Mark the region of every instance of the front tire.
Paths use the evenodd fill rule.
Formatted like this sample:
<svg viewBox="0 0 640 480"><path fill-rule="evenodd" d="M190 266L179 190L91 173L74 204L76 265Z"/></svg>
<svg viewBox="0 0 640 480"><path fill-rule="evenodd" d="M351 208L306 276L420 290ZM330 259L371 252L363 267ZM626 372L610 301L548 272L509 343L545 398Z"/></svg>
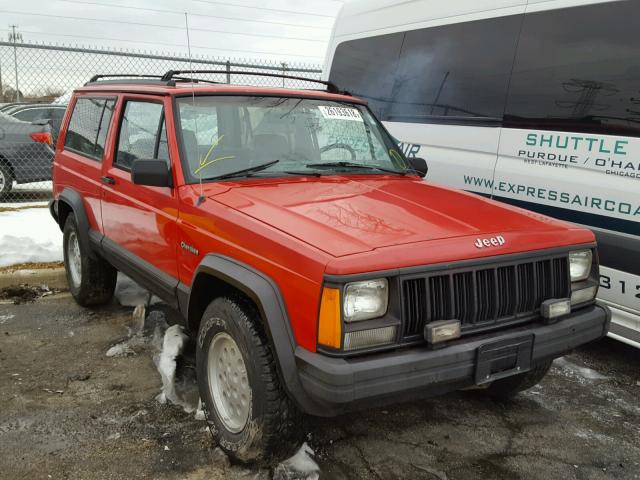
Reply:
<svg viewBox="0 0 640 480"><path fill-rule="evenodd" d="M548 372L551 366L551 360L537 365L527 372L505 378L495 381L487 388L486 393L491 396L497 399L508 399L523 391L533 387L542 381Z"/></svg>
<svg viewBox="0 0 640 480"><path fill-rule="evenodd" d="M78 304L85 307L102 305L110 302L114 295L117 277L117 270L110 265L107 261L99 257L93 258L85 250L79 237L78 227L73 212L66 218L63 234L63 245L65 270L70 292Z"/></svg>
<svg viewBox="0 0 640 480"><path fill-rule="evenodd" d="M296 421L300 414L284 392L277 374L274 357L261 329L259 315L253 305L239 299L219 298L210 303L205 311L200 326L196 348L196 364L199 390L208 424L213 435L221 448L232 458L244 463L275 459L291 453L296 441Z"/></svg>

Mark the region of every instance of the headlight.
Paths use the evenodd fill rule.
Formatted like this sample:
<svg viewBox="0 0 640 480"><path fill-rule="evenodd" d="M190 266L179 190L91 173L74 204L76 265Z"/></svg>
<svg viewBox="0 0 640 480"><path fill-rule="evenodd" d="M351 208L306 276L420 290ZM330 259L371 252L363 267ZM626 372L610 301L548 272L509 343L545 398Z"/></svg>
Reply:
<svg viewBox="0 0 640 480"><path fill-rule="evenodd" d="M343 310L345 322L352 322L376 318L384 315L387 311L388 299L388 283L386 279L378 279L351 283L345 285Z"/></svg>
<svg viewBox="0 0 640 480"><path fill-rule="evenodd" d="M569 252L571 282L586 280L589 276L591 271L592 259L592 254L591 250L583 250L581 251Z"/></svg>

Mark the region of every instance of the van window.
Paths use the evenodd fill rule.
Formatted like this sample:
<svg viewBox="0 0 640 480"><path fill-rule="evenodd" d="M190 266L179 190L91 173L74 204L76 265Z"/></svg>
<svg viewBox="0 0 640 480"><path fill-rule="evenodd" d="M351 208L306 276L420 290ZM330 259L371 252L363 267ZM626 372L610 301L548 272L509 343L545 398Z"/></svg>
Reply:
<svg viewBox="0 0 640 480"><path fill-rule="evenodd" d="M640 16L640 3L636 1L622 1L526 14L510 89L505 122L509 126L600 133L605 134L640 135L640 44L638 40L637 20Z"/></svg>
<svg viewBox="0 0 640 480"><path fill-rule="evenodd" d="M76 152L93 159L101 161L104 151L105 141L111 118L115 102L113 99L81 97L77 99L71 118L67 134L65 140L65 148Z"/></svg>
<svg viewBox="0 0 640 480"><path fill-rule="evenodd" d="M115 165L128 170L136 159L157 159L159 146L161 142L161 136L165 138L164 144L166 149L166 134L160 131L164 130L163 111L163 104L157 103L134 101L127 101L121 123Z"/></svg>
<svg viewBox="0 0 640 480"><path fill-rule="evenodd" d="M464 123L495 121L500 123L504 111L510 74L515 54L518 35L523 19L522 15L508 16L409 31L404 33L359 39L343 43L336 49L330 79L342 88L369 101L372 108L382 120L423 123L427 122L438 123L456 121Z"/></svg>
<svg viewBox="0 0 640 480"><path fill-rule="evenodd" d="M411 31L407 32L394 87L393 106L386 120L410 122L439 122L459 118L465 123L475 120L500 122L503 115L509 79L515 53L518 35L523 15L514 15Z"/></svg>
<svg viewBox="0 0 640 480"><path fill-rule="evenodd" d="M394 34L372 37L342 43L337 47L334 57L330 75L330 81L353 94L368 101L371 109L383 120L390 109L392 104L393 90L397 72L397 64L405 33L396 33Z"/></svg>

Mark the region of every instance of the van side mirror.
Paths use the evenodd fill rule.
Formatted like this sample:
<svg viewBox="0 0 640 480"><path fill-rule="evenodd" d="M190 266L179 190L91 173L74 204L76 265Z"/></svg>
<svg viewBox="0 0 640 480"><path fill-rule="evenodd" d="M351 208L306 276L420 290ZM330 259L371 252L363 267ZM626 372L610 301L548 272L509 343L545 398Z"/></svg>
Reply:
<svg viewBox="0 0 640 480"><path fill-rule="evenodd" d="M407 158L412 169L417 172L418 175L424 178L428 172L428 166L426 160L423 158L415 157Z"/></svg>
<svg viewBox="0 0 640 480"><path fill-rule="evenodd" d="M166 160L148 159L138 159L133 162L131 169L131 176L133 184L160 187L173 187L171 173Z"/></svg>

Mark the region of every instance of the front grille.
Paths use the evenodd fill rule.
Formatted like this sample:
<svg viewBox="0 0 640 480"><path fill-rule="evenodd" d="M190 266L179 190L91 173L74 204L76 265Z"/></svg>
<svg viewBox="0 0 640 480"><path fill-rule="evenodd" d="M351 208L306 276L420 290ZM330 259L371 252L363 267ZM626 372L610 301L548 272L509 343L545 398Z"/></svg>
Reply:
<svg viewBox="0 0 640 480"><path fill-rule="evenodd" d="M500 324L529 319L538 314L542 302L548 299L569 297L570 284L568 270L568 259L566 255L558 257L539 259L501 265L471 267L467 269L457 269L445 272L439 271L417 275L402 280L402 292L404 337L421 336L425 325L432 321L455 319L460 320L463 333Z"/></svg>

